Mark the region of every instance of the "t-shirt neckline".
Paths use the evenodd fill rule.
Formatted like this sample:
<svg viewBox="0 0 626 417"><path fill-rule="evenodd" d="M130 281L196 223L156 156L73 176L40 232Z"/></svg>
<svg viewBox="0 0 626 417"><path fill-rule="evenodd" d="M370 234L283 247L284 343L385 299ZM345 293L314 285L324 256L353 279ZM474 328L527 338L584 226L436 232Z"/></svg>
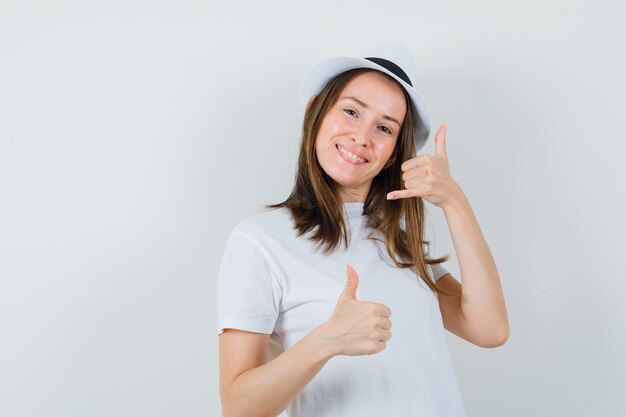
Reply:
<svg viewBox="0 0 626 417"><path fill-rule="evenodd" d="M345 202L343 203L346 216L346 217L351 219L354 218L362 217L363 215L364 202Z"/></svg>

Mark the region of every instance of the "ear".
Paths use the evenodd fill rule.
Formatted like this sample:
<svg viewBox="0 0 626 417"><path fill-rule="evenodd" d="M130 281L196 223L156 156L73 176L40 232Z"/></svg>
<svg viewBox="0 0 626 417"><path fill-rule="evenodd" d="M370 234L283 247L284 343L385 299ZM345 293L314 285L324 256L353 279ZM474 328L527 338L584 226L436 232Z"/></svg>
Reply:
<svg viewBox="0 0 626 417"><path fill-rule="evenodd" d="M314 94L313 97L312 95L308 101L306 108L307 112L308 111L311 105L316 97Z"/></svg>

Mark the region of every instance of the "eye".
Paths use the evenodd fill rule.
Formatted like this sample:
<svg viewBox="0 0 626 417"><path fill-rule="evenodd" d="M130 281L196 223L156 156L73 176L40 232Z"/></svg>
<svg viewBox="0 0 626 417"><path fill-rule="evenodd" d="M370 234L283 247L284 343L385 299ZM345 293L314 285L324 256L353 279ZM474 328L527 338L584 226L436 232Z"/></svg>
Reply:
<svg viewBox="0 0 626 417"><path fill-rule="evenodd" d="M392 133L390 129L388 127L384 126L381 127L385 129L386 129L386 133L390 134Z"/></svg>
<svg viewBox="0 0 626 417"><path fill-rule="evenodd" d="M349 114L348 112L353 112L355 116L356 114L356 113L353 109L349 109L348 107L348 109L344 109L344 113L345 112Z"/></svg>

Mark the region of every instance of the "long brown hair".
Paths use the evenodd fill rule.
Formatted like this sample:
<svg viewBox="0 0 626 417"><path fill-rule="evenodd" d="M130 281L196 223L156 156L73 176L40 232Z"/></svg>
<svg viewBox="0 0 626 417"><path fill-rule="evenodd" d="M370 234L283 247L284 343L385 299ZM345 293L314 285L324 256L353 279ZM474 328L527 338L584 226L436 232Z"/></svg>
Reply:
<svg viewBox="0 0 626 417"><path fill-rule="evenodd" d="M317 243L318 251L323 245L326 256L336 250L342 236L346 248L349 244L349 235L344 216L343 202L336 188L336 183L323 169L319 163L315 149L315 141L324 117L338 99L345 86L356 76L372 69L356 68L342 73L330 80L305 111L295 184L289 197L281 203L263 205L265 209L287 208L291 213L298 237L317 228L308 238ZM415 114L407 92L402 88L406 99L407 109L394 151L382 170L374 177L363 208L363 214L368 215L367 226L382 233L389 256L399 268L415 267L426 284L435 292L452 296L454 295L438 287L426 268L426 264L438 264L448 260L449 255L439 258L427 259L430 241L424 240L424 203L421 197L387 200L386 195L389 191L403 189L401 163L416 156L414 122ZM369 234L368 238L384 241ZM405 230L400 226L403 220L405 225ZM395 82L394 78L382 73Z"/></svg>

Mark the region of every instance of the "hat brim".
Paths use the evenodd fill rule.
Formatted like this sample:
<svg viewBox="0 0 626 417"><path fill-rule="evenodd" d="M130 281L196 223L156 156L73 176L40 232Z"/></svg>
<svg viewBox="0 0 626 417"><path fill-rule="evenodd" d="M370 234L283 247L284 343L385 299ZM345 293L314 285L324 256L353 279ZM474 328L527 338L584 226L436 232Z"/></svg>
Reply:
<svg viewBox="0 0 626 417"><path fill-rule="evenodd" d="M430 112L427 104L423 97L413 87L385 68L373 62L363 58L355 57L337 57L324 60L313 67L306 73L300 87L300 99L301 103L305 108L311 96L318 95L328 82L337 75L346 71L357 68L370 68L384 73L390 76L403 86L409 95L415 111L418 116L414 123L416 139L416 150L420 150L425 144L428 138L430 131Z"/></svg>

